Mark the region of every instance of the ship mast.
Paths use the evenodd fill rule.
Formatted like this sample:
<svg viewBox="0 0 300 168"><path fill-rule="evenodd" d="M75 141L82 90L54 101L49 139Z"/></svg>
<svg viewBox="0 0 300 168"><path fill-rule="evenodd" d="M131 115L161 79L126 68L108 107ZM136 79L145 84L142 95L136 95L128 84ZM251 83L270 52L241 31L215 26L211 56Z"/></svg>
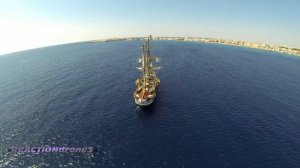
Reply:
<svg viewBox="0 0 300 168"><path fill-rule="evenodd" d="M155 58L151 56L150 47L150 41L152 38L151 34L146 41L145 45L142 46L142 56L140 60L138 61L142 64L141 67L136 68L143 72L143 78L149 78L151 76L155 76L155 71L153 70L157 70L161 68L159 67L153 67L152 62L153 61L157 61L157 63L160 59L159 57L155 57Z"/></svg>

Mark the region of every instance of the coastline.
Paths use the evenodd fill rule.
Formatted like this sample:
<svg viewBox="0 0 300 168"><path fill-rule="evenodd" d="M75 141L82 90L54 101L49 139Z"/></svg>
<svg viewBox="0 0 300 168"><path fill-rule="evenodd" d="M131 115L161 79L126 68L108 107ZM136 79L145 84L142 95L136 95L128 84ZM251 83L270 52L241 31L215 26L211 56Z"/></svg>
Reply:
<svg viewBox="0 0 300 168"><path fill-rule="evenodd" d="M153 40L168 40L197 42L208 43L214 43L228 45L252 48L270 51L274 51L277 52L296 56L300 56L300 49L284 46L274 45L263 43L251 42L235 40L231 40L219 39L210 38L192 37L153 37ZM128 38L115 38L105 39L93 40L89 43L104 42L122 41L127 40L144 40L147 38L145 37L132 37Z"/></svg>

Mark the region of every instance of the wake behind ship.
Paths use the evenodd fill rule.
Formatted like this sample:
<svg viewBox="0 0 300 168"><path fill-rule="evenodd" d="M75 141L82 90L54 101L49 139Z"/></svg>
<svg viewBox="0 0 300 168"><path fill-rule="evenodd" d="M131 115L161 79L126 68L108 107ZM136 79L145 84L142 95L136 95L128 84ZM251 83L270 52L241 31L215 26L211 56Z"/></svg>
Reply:
<svg viewBox="0 0 300 168"><path fill-rule="evenodd" d="M138 78L135 82L136 86L136 89L133 95L135 100L135 103L140 106L147 106L153 103L154 100L156 96L156 88L159 84L160 82L159 78L156 77L156 74L154 70L160 69L160 67L155 67L152 65L152 61L156 61L156 62L160 61L160 57L152 57L150 53L150 40L152 39L151 35L150 35L143 46L142 47L142 56L138 60L141 64L141 66L136 68L142 72L142 76Z"/></svg>

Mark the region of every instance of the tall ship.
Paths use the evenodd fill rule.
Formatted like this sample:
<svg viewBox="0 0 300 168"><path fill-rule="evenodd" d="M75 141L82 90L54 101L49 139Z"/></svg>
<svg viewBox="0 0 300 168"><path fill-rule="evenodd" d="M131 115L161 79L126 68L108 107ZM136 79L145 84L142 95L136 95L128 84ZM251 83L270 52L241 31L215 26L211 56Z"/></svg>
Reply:
<svg viewBox="0 0 300 168"><path fill-rule="evenodd" d="M156 76L155 70L157 70L161 68L159 67L154 67L152 63L154 61L159 62L161 58L151 56L150 49L150 41L152 40L152 36L150 35L147 39L145 43L142 47L142 54L138 61L141 65L142 66L136 68L143 73L142 74L135 82L136 86L136 89L133 94L135 101L136 104L140 106L148 106L153 103L154 100L157 95L156 94L156 89L159 84L160 84L160 80Z"/></svg>

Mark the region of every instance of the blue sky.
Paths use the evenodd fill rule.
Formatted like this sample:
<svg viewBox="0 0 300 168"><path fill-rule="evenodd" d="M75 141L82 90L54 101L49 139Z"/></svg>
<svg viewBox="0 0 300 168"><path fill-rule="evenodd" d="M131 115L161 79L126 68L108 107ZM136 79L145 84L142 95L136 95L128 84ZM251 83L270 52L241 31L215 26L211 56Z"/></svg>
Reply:
<svg viewBox="0 0 300 168"><path fill-rule="evenodd" d="M296 0L274 0L270 1L252 0L218 0L214 1L208 0L72 0L0 0L0 54L1 54L50 45L112 37L145 36L151 34L155 36L193 36L219 38L241 40L259 42L263 42L300 48L300 1Z"/></svg>

